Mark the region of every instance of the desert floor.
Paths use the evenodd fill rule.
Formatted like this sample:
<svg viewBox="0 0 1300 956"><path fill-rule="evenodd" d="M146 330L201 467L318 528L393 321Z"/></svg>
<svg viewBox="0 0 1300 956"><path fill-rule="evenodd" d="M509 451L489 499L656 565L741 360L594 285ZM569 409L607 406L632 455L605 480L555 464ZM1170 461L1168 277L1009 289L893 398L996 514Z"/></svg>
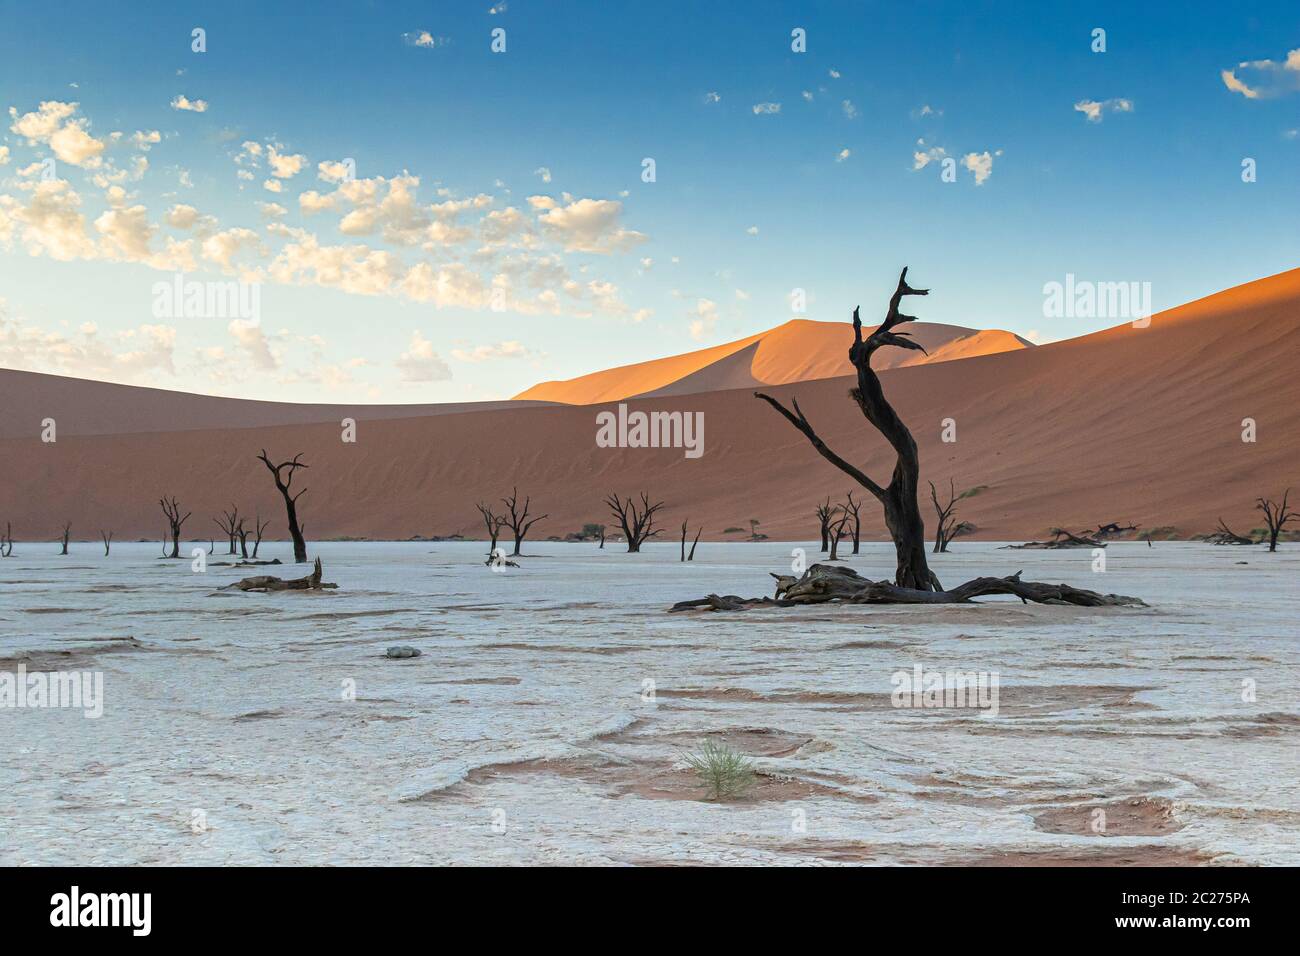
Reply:
<svg viewBox="0 0 1300 956"><path fill-rule="evenodd" d="M675 542L629 556L617 545L526 544L521 569L488 570L475 543L330 543L313 546L337 592L250 594L215 589L250 572L156 559L158 544L75 544L66 558L51 544L22 543L0 565L0 671L102 670L106 706L98 720L71 709L0 709L0 864L310 864L333 863L649 864L1300 863L1300 629L1295 604L1300 546L1278 552L1187 543L1111 544L1105 573L1093 572L1090 551L1008 552L986 542L959 542L933 565L948 586L982 574L1012 573L1146 598L1148 610L1029 606L1003 599L965 607L821 607L668 615L670 603L711 593L770 594L769 572L789 569L793 544L702 544L695 563L679 564ZM998 716L969 709L892 707L891 674L923 668L998 673ZM709 803L682 758L712 736L753 757L759 783L744 801ZM892 575L892 547L873 542L849 563L872 578ZM387 660L386 646L419 647L420 658ZM286 556L284 542L266 542L262 557Z"/></svg>

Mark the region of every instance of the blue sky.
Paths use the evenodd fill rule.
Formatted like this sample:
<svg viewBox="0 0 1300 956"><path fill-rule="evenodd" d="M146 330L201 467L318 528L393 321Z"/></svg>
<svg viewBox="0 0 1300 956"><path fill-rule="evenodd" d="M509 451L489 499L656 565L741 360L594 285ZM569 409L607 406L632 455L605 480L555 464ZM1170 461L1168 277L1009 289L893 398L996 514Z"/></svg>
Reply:
<svg viewBox="0 0 1300 956"><path fill-rule="evenodd" d="M1149 282L1157 309L1296 266L1300 257L1300 52L1300 8L1295 4L1124 4L604 3L478 0L464 3L242 4L0 6L0 365L193 391L295 401L460 401L507 397L534 383L724 342L789 320L791 289L807 290L807 318L844 321L857 303L879 313L902 265L934 293L917 310L927 320L1011 330L1047 342L1117 323L1043 317L1043 284L1066 278ZM260 289L259 323L225 315L157 315L155 286L180 272L190 281L248 281ZM806 30L807 52L791 51L792 29ZM206 30L207 52L191 51L193 28ZM1258 181L1242 182L1241 161L1255 159ZM941 180L942 159L957 160L955 183ZM1096 27L1106 30L1106 53L1091 51ZM505 53L489 49L496 28L505 30ZM641 181L644 158L655 160L655 182ZM333 163L355 161L350 183Z"/></svg>

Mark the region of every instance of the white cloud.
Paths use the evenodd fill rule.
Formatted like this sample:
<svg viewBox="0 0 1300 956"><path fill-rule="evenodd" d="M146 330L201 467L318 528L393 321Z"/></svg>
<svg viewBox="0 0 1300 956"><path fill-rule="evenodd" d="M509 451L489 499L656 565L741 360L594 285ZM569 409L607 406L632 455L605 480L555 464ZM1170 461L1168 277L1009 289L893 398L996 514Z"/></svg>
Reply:
<svg viewBox="0 0 1300 956"><path fill-rule="evenodd" d="M924 139L918 139L917 144L920 149L914 150L913 157L913 170L919 170L924 168L930 163L942 159L947 155L945 148L937 146L926 147Z"/></svg>
<svg viewBox="0 0 1300 956"><path fill-rule="evenodd" d="M400 372L402 381L413 382L433 382L450 380L452 376L450 369L434 350L431 342L425 339L417 329L413 334L407 350L394 363Z"/></svg>
<svg viewBox="0 0 1300 956"><path fill-rule="evenodd" d="M305 167L307 159L305 155L299 154L285 154L280 152L276 145L272 144L268 147L267 156L272 175L280 179L287 179L297 175Z"/></svg>
<svg viewBox="0 0 1300 956"><path fill-rule="evenodd" d="M28 145L47 144L59 161L75 166L91 169L99 168L102 163L101 155L105 148L105 143L86 132L87 120L73 117L79 104L54 101L42 101L36 111L20 115L15 108L10 107L11 131L26 138Z"/></svg>
<svg viewBox="0 0 1300 956"><path fill-rule="evenodd" d="M158 372L174 374L175 328L163 325L143 325L116 333L106 339L100 336L96 325L90 322L82 323L75 337L10 318L0 299L0 366L88 378L133 381L156 384Z"/></svg>
<svg viewBox="0 0 1300 956"><path fill-rule="evenodd" d="M1103 101L1082 100L1074 104L1074 110L1083 113L1089 122L1100 123L1105 112L1133 112L1133 105L1130 100L1123 98L1114 98Z"/></svg>
<svg viewBox="0 0 1300 956"><path fill-rule="evenodd" d="M283 192L283 185L281 181L277 179L268 179L263 182L263 188L266 190L277 194Z"/></svg>
<svg viewBox="0 0 1300 956"><path fill-rule="evenodd" d="M1240 62L1235 69L1222 69L1220 76L1226 88L1230 91L1238 93L1248 99L1272 98L1300 91L1300 47L1288 52L1284 61L1279 62L1269 59ZM1239 77L1238 72L1245 74L1246 78Z"/></svg>
<svg viewBox="0 0 1300 956"><path fill-rule="evenodd" d="M845 117L849 119L853 119L860 115L855 105L847 98L842 101L842 111Z"/></svg>
<svg viewBox="0 0 1300 956"><path fill-rule="evenodd" d="M546 211L538 218L543 231L560 242L566 250L608 255L617 252L623 252L647 240L645 234L623 228L620 223L622 203L611 200L596 200L584 198Z"/></svg>
<svg viewBox="0 0 1300 956"><path fill-rule="evenodd" d="M720 102L721 98L720 94L715 91L710 91L705 95L704 100L705 104L710 104Z"/></svg>
<svg viewBox="0 0 1300 956"><path fill-rule="evenodd" d="M961 164L974 175L975 186L982 185L991 175L995 155L1001 155L1001 149L993 154L986 150L982 153L971 152L962 157Z"/></svg>
<svg viewBox="0 0 1300 956"><path fill-rule="evenodd" d="M418 30L402 34L403 41L406 45L426 49L434 49L446 46L451 42L451 38L444 36L437 36L426 30Z"/></svg>
<svg viewBox="0 0 1300 956"><path fill-rule="evenodd" d="M836 162L843 162L851 156L851 150L848 148L844 148L838 152L836 156Z"/></svg>
<svg viewBox="0 0 1300 956"><path fill-rule="evenodd" d="M540 176L543 182L549 184L552 180L552 175L551 171L548 167L542 166L534 170L534 174Z"/></svg>
<svg viewBox="0 0 1300 956"><path fill-rule="evenodd" d="M690 322L689 331L691 337L697 341L701 341L713 332L719 317L717 303L707 298L699 298L693 308L688 311L688 315L696 317Z"/></svg>
<svg viewBox="0 0 1300 956"><path fill-rule="evenodd" d="M270 219L276 219L284 217L288 211L286 208L278 203L270 202L256 201L255 205L264 217Z"/></svg>
<svg viewBox="0 0 1300 956"><path fill-rule="evenodd" d="M209 105L207 101L201 99L191 100L183 94L178 94L171 100L170 105L172 109L180 111L189 111L202 113L207 111Z"/></svg>
<svg viewBox="0 0 1300 956"><path fill-rule="evenodd" d="M753 114L758 115L763 115L778 114L781 109L781 104L776 102L755 103L752 108Z"/></svg>

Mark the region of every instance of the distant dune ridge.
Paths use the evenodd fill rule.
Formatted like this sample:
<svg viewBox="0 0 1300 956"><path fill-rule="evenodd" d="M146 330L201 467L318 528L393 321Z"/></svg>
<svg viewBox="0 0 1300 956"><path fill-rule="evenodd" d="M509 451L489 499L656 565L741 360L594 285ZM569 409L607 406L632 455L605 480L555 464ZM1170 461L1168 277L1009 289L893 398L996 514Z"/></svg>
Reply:
<svg viewBox="0 0 1300 956"><path fill-rule="evenodd" d="M850 483L751 392L755 379L785 401L793 395L829 445L879 480L887 480L894 456L846 395L852 379L831 376L847 366L848 324L795 322L738 343L559 383L571 401L601 395L596 406L501 403L485 406L308 406L250 403L0 371L5 435L0 441L0 523L12 520L18 558L33 540L50 540L71 520L74 540L93 539L100 528L115 530L117 540L158 537L164 525L156 500L166 492L194 513L182 536L208 538L216 530L209 517L232 504L275 517L269 536L285 535L283 508L257 453L264 446L274 458L304 453L302 513L310 538L482 535L475 500L499 498L514 484L550 517L533 528L532 537L562 536L592 521L609 523L602 496L646 491L667 503L661 517L667 538L685 517L711 540L755 517L770 538L808 541L816 535L815 502L843 496ZM954 360L891 368L881 375L884 389L919 441L923 482L987 487L957 510L984 538L1019 540L1042 535L1051 526L1084 527L1111 520L1177 528L1184 534L1209 531L1220 514L1235 528L1257 526L1254 497L1300 486L1300 269L1231 289L1156 315L1145 329L1126 325L1046 346L990 349L1009 333L965 333L936 344L934 360L951 346ZM687 460L679 448L597 448L595 415L623 398L633 410L703 412L706 423L704 456ZM863 533L884 538L881 516L868 500ZM342 443L338 418L357 418L357 443ZM58 442L40 442L40 419L58 418ZM562 392L539 385L521 394L555 401ZM957 442L941 443L941 422L955 419ZM1258 441L1242 442L1244 418L1256 421ZM802 355L779 336L816 344ZM934 515L923 505L930 534Z"/></svg>
<svg viewBox="0 0 1300 956"><path fill-rule="evenodd" d="M690 394L705 391L783 384L855 374L846 352L851 324L795 319L762 333L719 346L593 373L569 380L540 383L518 394L515 398L575 404L592 404L635 397ZM919 322L902 326L929 354L892 349L877 354L875 368L882 369L938 362L1034 346L1019 336L1000 330L979 330L937 323Z"/></svg>

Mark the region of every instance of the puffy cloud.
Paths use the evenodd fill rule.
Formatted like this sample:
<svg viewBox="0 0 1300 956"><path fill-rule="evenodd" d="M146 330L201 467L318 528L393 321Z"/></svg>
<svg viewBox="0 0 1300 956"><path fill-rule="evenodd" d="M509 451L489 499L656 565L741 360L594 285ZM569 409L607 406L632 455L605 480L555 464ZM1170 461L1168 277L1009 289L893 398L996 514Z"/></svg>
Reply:
<svg viewBox="0 0 1300 956"><path fill-rule="evenodd" d="M961 165L973 174L976 187L982 185L991 175L993 166L994 156L1000 156L1002 151L998 149L994 154L986 150L982 153L967 153L961 160Z"/></svg>
<svg viewBox="0 0 1300 956"><path fill-rule="evenodd" d="M1074 104L1074 110L1083 113L1088 121L1094 123L1100 123L1105 112L1133 112L1133 105L1130 100L1123 98L1113 98L1104 101L1082 100Z"/></svg>
<svg viewBox="0 0 1300 956"><path fill-rule="evenodd" d="M280 360L273 353L265 333L256 323L241 319L235 319L229 323L227 330L235 340L237 348L248 357L254 368L264 371L271 371L280 367Z"/></svg>
<svg viewBox="0 0 1300 956"><path fill-rule="evenodd" d="M847 119L854 119L861 114L849 98L842 101L842 112Z"/></svg>
<svg viewBox="0 0 1300 956"><path fill-rule="evenodd" d="M352 176L352 168L348 162L323 161L317 164L318 178L325 182L340 183Z"/></svg>
<svg viewBox="0 0 1300 956"><path fill-rule="evenodd" d="M836 156L836 162L845 162L851 155L851 150L848 148L843 148Z"/></svg>
<svg viewBox="0 0 1300 956"><path fill-rule="evenodd" d="M704 97L704 103L709 104L720 102L721 98L720 94L715 91L709 91Z"/></svg>
<svg viewBox="0 0 1300 956"><path fill-rule="evenodd" d="M145 207L140 204L129 208L113 209L102 213L93 224L101 236L104 252L107 258L129 261L145 261L151 257L150 245L155 228L149 221Z"/></svg>
<svg viewBox="0 0 1300 956"><path fill-rule="evenodd" d="M276 219L284 217L288 211L286 208L278 203L257 201L255 205L264 217L270 219Z"/></svg>
<svg viewBox="0 0 1300 956"><path fill-rule="evenodd" d="M10 149L6 146L0 146L0 165L7 165L10 161Z"/></svg>
<svg viewBox="0 0 1300 956"><path fill-rule="evenodd" d="M158 372L174 374L175 329L164 325L143 325L102 338L95 323L82 323L76 336L68 336L10 318L0 300L0 364L4 367L98 379L140 381L155 385Z"/></svg>
<svg viewBox="0 0 1300 956"><path fill-rule="evenodd" d="M548 167L542 166L534 170L534 174L539 176L543 182L549 184L552 180L552 175L551 171Z"/></svg>
<svg viewBox="0 0 1300 956"><path fill-rule="evenodd" d="M280 152L275 144L268 147L267 158L273 176L280 179L288 179L298 174L306 166L307 156L300 154L285 154Z"/></svg>
<svg viewBox="0 0 1300 956"><path fill-rule="evenodd" d="M281 181L277 179L268 179L263 182L263 188L266 190L277 194L283 192L283 185Z"/></svg>
<svg viewBox="0 0 1300 956"><path fill-rule="evenodd" d="M1282 63L1269 59L1240 62L1235 69L1222 69L1220 76L1226 88L1249 99L1272 98L1300 91L1300 48L1290 50ZM1242 78L1238 73L1245 74L1246 78Z"/></svg>
<svg viewBox="0 0 1300 956"><path fill-rule="evenodd" d="M450 369L433 348L432 343L425 339L417 329L413 334L407 350L394 363L401 374L401 380L409 382L433 382L450 380L452 376Z"/></svg>
<svg viewBox="0 0 1300 956"><path fill-rule="evenodd" d="M919 170L925 168L929 163L940 160L946 156L946 151L943 147L935 146L926 148L924 139L918 139L917 144L920 149L914 150L913 157L913 170Z"/></svg>
<svg viewBox="0 0 1300 956"><path fill-rule="evenodd" d="M185 230L192 228L199 222L200 215L196 207L186 204L175 204L164 214L164 221L174 228Z"/></svg>
<svg viewBox="0 0 1300 956"><path fill-rule="evenodd" d="M183 94L177 94L171 101L170 105L172 109L180 111L189 111L201 113L206 112L209 104L204 100L201 99L191 100Z"/></svg>
<svg viewBox="0 0 1300 956"><path fill-rule="evenodd" d="M545 211L539 218L543 231L560 242L566 250L608 255L617 252L623 252L647 240L644 234L623 228L620 223L622 203L611 200L596 200L583 198Z"/></svg>
<svg viewBox="0 0 1300 956"><path fill-rule="evenodd" d="M86 132L87 120L74 117L78 104L55 101L42 101L36 111L20 115L15 108L10 107L11 131L26 138L28 145L47 144L58 160L75 166L93 169L101 166L105 143Z"/></svg>
<svg viewBox="0 0 1300 956"><path fill-rule="evenodd" d="M781 104L776 102L765 102L755 104L751 107L754 115L763 115L778 114L781 110Z"/></svg>
<svg viewBox="0 0 1300 956"><path fill-rule="evenodd" d="M150 131L136 131L131 138L133 144L142 151L147 152L155 145L161 142L161 136L160 132L156 130Z"/></svg>
<svg viewBox="0 0 1300 956"><path fill-rule="evenodd" d="M80 212L81 198L64 179L22 183L19 187L29 192L30 197L26 204L11 195L0 195L0 212L9 224L6 230L20 232L22 241L30 255L45 255L60 261L96 257L94 242L87 236L84 216Z"/></svg>
<svg viewBox="0 0 1300 956"><path fill-rule="evenodd" d="M202 257L207 260L214 262L227 269L235 268L235 260L241 251L248 250L261 251L262 247L259 235L252 230L240 226L215 233L204 240L201 245Z"/></svg>
<svg viewBox="0 0 1300 956"><path fill-rule="evenodd" d="M419 30L405 33L401 36L405 45L426 49L436 49L447 45L452 41L449 37L433 35L429 30Z"/></svg>

